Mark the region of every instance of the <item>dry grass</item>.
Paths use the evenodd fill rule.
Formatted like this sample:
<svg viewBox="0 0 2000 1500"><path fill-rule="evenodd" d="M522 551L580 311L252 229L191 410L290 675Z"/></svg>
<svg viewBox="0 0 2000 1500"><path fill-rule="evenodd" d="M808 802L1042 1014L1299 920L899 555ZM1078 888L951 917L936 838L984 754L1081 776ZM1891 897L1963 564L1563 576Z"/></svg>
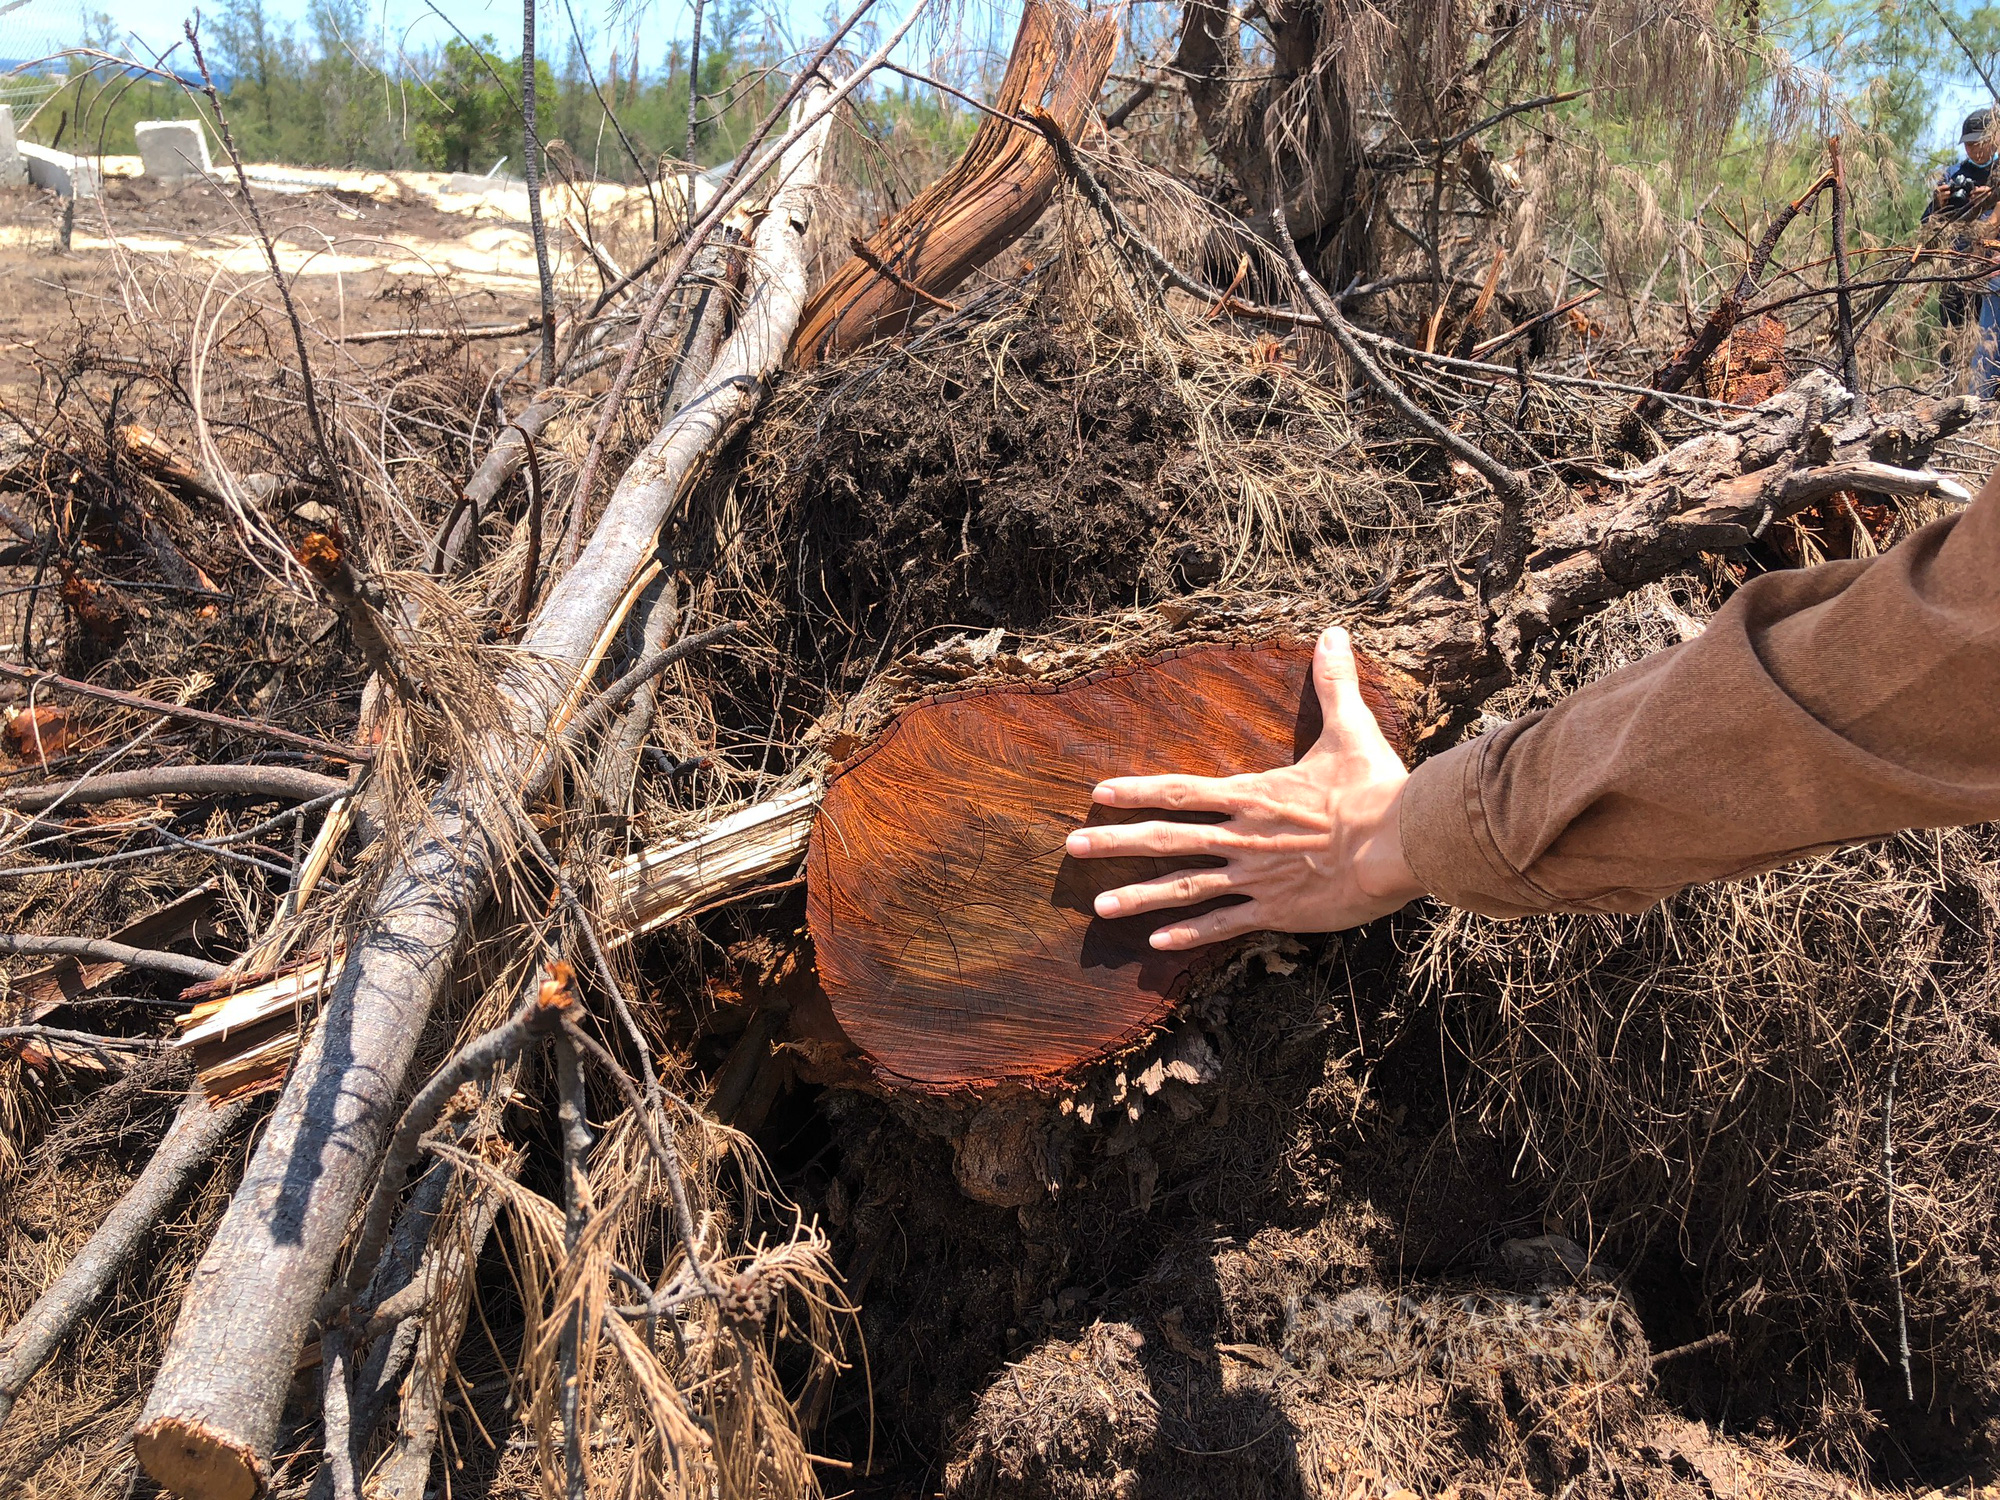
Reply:
<svg viewBox="0 0 2000 1500"><path fill-rule="evenodd" d="M1996 1033L1995 945L2000 928L2000 847L1989 829L1914 832L1738 883L1692 890L1639 917L1548 917L1507 924L1449 912L1413 937L1408 995L1439 1006L1468 1123L1504 1141L1518 1177L1546 1197L1548 1227L1587 1242L1610 1264L1685 1266L1700 1288L1693 1323L1731 1333L1734 1380L1805 1413L1813 1447L1844 1464L1859 1464L1884 1411L1909 1414L1901 1370L1905 1335L1917 1406L1977 1443L2000 1390L1993 1343L2000 1312L1988 1250L2000 1220L2000 1033ZM1694 625L1701 591L1656 586L1612 610L1578 641L1547 687L1505 706L1519 709Z"/></svg>

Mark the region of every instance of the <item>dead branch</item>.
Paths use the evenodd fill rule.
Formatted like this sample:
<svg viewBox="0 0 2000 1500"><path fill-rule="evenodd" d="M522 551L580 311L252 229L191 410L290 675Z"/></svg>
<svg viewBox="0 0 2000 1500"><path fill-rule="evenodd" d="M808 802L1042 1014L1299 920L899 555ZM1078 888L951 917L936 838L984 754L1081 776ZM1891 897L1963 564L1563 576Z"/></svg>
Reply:
<svg viewBox="0 0 2000 1500"><path fill-rule="evenodd" d="M736 621L727 621L710 629L685 638L648 655L617 679L574 718L565 730L565 739L574 744L595 732L644 685L681 660L737 633L740 627Z"/></svg>
<svg viewBox="0 0 2000 1500"><path fill-rule="evenodd" d="M558 962L534 992L505 1022L462 1046L431 1077L406 1108L379 1169L343 1283L331 1292L321 1317L328 1318L354 1302L374 1276L408 1172L422 1150L424 1140L460 1087L516 1059L529 1044L554 1035L562 1015L575 1001L570 968Z"/></svg>
<svg viewBox="0 0 2000 1500"><path fill-rule="evenodd" d="M630 708L601 746L592 776L604 805L621 810L628 810L639 753L649 734L657 700L656 684L650 677L636 687ZM651 599L643 601L640 650L646 657L663 649L679 623L678 590L672 567L667 567L651 588Z"/></svg>
<svg viewBox="0 0 2000 1500"><path fill-rule="evenodd" d="M850 236L849 243L852 254L877 275L886 279L913 298L947 313L956 313L961 310L958 305L932 293L888 264L859 236Z"/></svg>
<svg viewBox="0 0 2000 1500"><path fill-rule="evenodd" d="M345 345L353 345L401 341L472 341L521 337L535 332L542 327L542 318L529 318L516 323L459 327L420 327L405 329L377 329L350 333L338 336L332 341Z"/></svg>
<svg viewBox="0 0 2000 1500"><path fill-rule="evenodd" d="M565 1255L575 1256L590 1214L587 1161L592 1139L587 1120L587 1087L582 1062L568 1027L554 1038L558 1093L558 1122L562 1145ZM563 1429L567 1500L588 1500L589 1483L586 1465L582 1390L579 1382L578 1347L584 1308L580 1305L569 1308L558 1338L559 1408Z"/></svg>
<svg viewBox="0 0 2000 1500"><path fill-rule="evenodd" d="M213 1106L198 1085L190 1090L169 1131L144 1168L71 1263L0 1340L0 1426L4 1424L22 1390L99 1299L195 1175L209 1164L248 1112L247 1102Z"/></svg>
<svg viewBox="0 0 2000 1500"><path fill-rule="evenodd" d="M1321 318L1309 311L1250 303L1188 275L1170 261L1136 229L1108 195L1095 174L1060 131L1031 109L1025 116L1048 137L1064 172L1120 242L1134 250L1165 284L1233 317L1285 327L1323 328ZM1508 366L1451 356L1410 346L1387 336L1349 325L1351 336L1374 349L1460 375L1517 380L1517 372ZM1573 389L1612 392L1679 402L1692 407L1725 408L1730 404L1662 389L1590 377L1537 372L1530 377L1537 382ZM1395 278L1345 291L1337 301L1343 304L1399 282Z"/></svg>
<svg viewBox="0 0 2000 1500"><path fill-rule="evenodd" d="M1678 392L1707 362L1727 336L1754 295L1784 229L1834 181L1833 172L1824 173L1797 198L1783 207L1773 218L1731 291L1716 305L1693 340L1655 372L1650 383L1655 393L1642 397L1626 421L1621 437L1629 444L1635 441L1644 424L1655 421L1665 408L1660 396Z"/></svg>
<svg viewBox="0 0 2000 1500"><path fill-rule="evenodd" d="M202 959L132 946L108 940L60 935L20 934L0 934L0 954L67 957L96 962L114 963L179 975L193 981L214 980L225 972L224 966Z"/></svg>
<svg viewBox="0 0 2000 1500"><path fill-rule="evenodd" d="M565 392L545 389L500 431L487 455L463 488L460 499L441 526L427 568L431 573L441 573L453 566L470 538L476 533L483 514L526 461L531 444L540 437L548 421L560 411Z"/></svg>
<svg viewBox="0 0 2000 1500"><path fill-rule="evenodd" d="M478 1260L497 1219L500 1195L473 1178L471 1197L460 1222L435 1254L438 1268L428 1314L421 1322L403 1391L395 1438L369 1480L369 1500L422 1500L428 1489L431 1461L440 1430L442 1408L452 1360L467 1322ZM510 1177L519 1170L519 1155L514 1153L498 1170Z"/></svg>
<svg viewBox="0 0 2000 1500"><path fill-rule="evenodd" d="M528 510L525 522L526 550L517 591L511 611L502 617L496 633L502 640L510 638L519 623L530 618L539 585L546 510L546 488L534 439L523 436L523 449L529 474Z"/></svg>
<svg viewBox="0 0 2000 1500"><path fill-rule="evenodd" d="M38 689L49 689L114 704L120 707L280 742L338 761L363 763L372 753L362 747L347 747L272 725L170 703L91 684L50 673L0 662L0 676L22 682Z"/></svg>
<svg viewBox="0 0 2000 1500"><path fill-rule="evenodd" d="M1375 362L1357 340L1335 302L1306 267L1290 235L1281 201L1274 198L1271 209L1280 247L1297 286L1323 326L1376 389L1403 416L1484 477L1506 507L1517 511L1527 498L1528 490L1525 478L1437 420L1422 408Z"/></svg>
<svg viewBox="0 0 2000 1500"><path fill-rule="evenodd" d="M524 637L522 671L502 683L501 703L510 722L490 734L430 802L423 835L389 861L324 1007L187 1296L134 1439L140 1461L155 1478L194 1500L248 1497L264 1483L292 1366L361 1196L370 1188L391 1111L428 1016L511 848L515 820L504 810L554 766L541 755L547 731L578 697L687 479L718 436L755 406L791 335L803 297L803 241L833 94L814 93L778 164L778 185L754 241L752 285L743 317L701 396L674 415L622 478L575 570Z"/></svg>
<svg viewBox="0 0 2000 1500"><path fill-rule="evenodd" d="M610 879L613 895L607 918L613 947L751 888L798 861L805 850L820 793L817 784L807 784L719 817L699 831L662 848L640 852L611 869Z"/></svg>
<svg viewBox="0 0 2000 1500"><path fill-rule="evenodd" d="M287 766L221 764L153 767L96 775L77 782L0 791L0 805L32 813L57 805L88 805L117 800L143 800L161 796L248 797L263 800L312 800L347 789L345 780Z"/></svg>
<svg viewBox="0 0 2000 1500"><path fill-rule="evenodd" d="M865 79L873 75L927 9L918 3L891 36L837 86L827 92L809 109L801 111L786 134L759 158L755 154L784 112L805 97L804 91L844 36L876 2L863 0L819 49L743 146L725 187L691 227L670 268L644 309L638 328L611 387L602 399L600 416L578 474L570 521L560 555L560 565L567 569L583 531L602 454L634 378L642 352L649 342L671 294L691 267L697 254L765 172L829 118L833 110Z"/></svg>
<svg viewBox="0 0 2000 1500"><path fill-rule="evenodd" d="M357 572L341 540L321 531L308 534L298 545L296 555L309 574L323 588L342 617L371 671L392 685L404 702L420 702L426 697L421 684L409 676L388 631L379 592Z"/></svg>

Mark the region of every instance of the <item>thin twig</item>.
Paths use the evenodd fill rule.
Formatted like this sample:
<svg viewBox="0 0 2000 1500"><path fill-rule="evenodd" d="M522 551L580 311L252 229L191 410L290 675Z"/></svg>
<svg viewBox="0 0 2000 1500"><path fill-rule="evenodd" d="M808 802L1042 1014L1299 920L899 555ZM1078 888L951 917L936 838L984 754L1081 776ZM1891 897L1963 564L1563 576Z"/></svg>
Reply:
<svg viewBox="0 0 2000 1500"><path fill-rule="evenodd" d="M666 1177L691 1275L707 1295L713 1295L717 1289L700 1257L695 1232L695 1221L687 1194L681 1161L670 1131L660 1129L664 1122L648 1110L635 1082L601 1043L580 1028L573 1017L565 1015L562 1022L566 1034L610 1076L640 1126L649 1146Z"/></svg>
<svg viewBox="0 0 2000 1500"><path fill-rule="evenodd" d="M183 23L222 142L234 168L243 202L255 228L292 332L301 375L304 406L324 470L323 479L331 488L344 514L353 508L321 407L302 322L275 251L275 244L266 229L243 162L199 41L195 18ZM358 533L358 516L348 516L349 523Z"/></svg>
<svg viewBox="0 0 2000 1500"><path fill-rule="evenodd" d="M90 1050L100 1049L151 1052L164 1051L172 1045L169 1041L158 1038L141 1038L105 1035L49 1026L37 1023L0 1026L0 1040L43 1039L68 1043Z"/></svg>
<svg viewBox="0 0 2000 1500"><path fill-rule="evenodd" d="M555 383L557 361L554 332L555 310L553 283L540 191L540 164L541 148L536 127L537 84L536 71L536 0L523 0L523 42L521 60L521 112L524 142L524 176L528 199L531 233L535 251L541 306L539 323L543 386Z"/></svg>
<svg viewBox="0 0 2000 1500"><path fill-rule="evenodd" d="M1831 230L1836 271L1836 327L1844 380L1854 404L1853 416L1866 417L1867 407L1857 358L1846 227L1848 197L1840 136L1829 137L1827 148L1831 163L1832 186Z"/></svg>
<svg viewBox="0 0 2000 1500"><path fill-rule="evenodd" d="M1899 1073L1903 1034L1907 1028L1908 1014L1907 1010L1899 1023L1895 1016L1891 1016L1891 1053L1882 1114L1881 1172L1885 1191L1885 1232L1897 1323L1899 1364L1904 1380L1907 1399L1914 1404L1914 1387L1910 1344L1899 1243L1895 1223L1896 1189L1893 1154L1893 1108Z"/></svg>
<svg viewBox="0 0 2000 1500"><path fill-rule="evenodd" d="M509 429L520 435L530 479L526 525L526 550L517 597L511 614L500 626L498 632L501 639L507 639L530 616L538 588L545 512L545 483L540 469L535 437L518 423L509 423Z"/></svg>
<svg viewBox="0 0 2000 1500"><path fill-rule="evenodd" d="M1275 193L1271 210L1277 241L1301 293L1346 354L1393 407L1487 480L1502 505L1501 519L1488 554L1489 583L1502 588L1512 585L1525 559L1524 509L1530 492L1525 477L1426 413L1369 355L1354 336L1343 314L1303 261L1288 229L1281 193Z"/></svg>
<svg viewBox="0 0 2000 1500"><path fill-rule="evenodd" d="M704 0L694 0L690 40L686 125L683 159L689 169L682 218L691 231L695 220L696 208L695 198L698 179L696 156L698 140L698 112L701 99L700 72Z"/></svg>
<svg viewBox="0 0 2000 1500"><path fill-rule="evenodd" d="M957 304L933 294L901 274L888 264L859 236L850 236L849 244L853 254L878 275L888 280L899 289L947 313L958 313L961 309Z"/></svg>
<svg viewBox="0 0 2000 1500"><path fill-rule="evenodd" d="M617 679L586 707L574 716L564 731L565 742L575 744L601 726L608 717L627 702L642 684L686 657L735 634L741 627L737 621L726 621L708 630L685 637L642 660Z"/></svg>

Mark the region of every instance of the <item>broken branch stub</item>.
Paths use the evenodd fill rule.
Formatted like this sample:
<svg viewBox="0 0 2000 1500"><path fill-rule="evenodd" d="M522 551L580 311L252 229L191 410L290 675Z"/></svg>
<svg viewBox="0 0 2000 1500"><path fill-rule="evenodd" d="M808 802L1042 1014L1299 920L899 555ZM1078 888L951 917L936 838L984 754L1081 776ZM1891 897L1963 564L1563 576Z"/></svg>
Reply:
<svg viewBox="0 0 2000 1500"><path fill-rule="evenodd" d="M1165 1017L1205 956L1154 952L1145 939L1164 913L1106 922L1091 910L1098 891L1180 869L1180 860L1073 861L1063 853L1064 834L1089 819L1159 817L1094 808L1089 791L1105 775L1168 772L1220 775L1294 762L1319 732L1308 645L1270 641L1185 648L1071 680L954 692L914 705L828 783L807 856L808 913L820 979L835 1017L889 1086L934 1091L1052 1082L1134 1040ZM1391 580L1387 603L1348 617L1378 720L1411 723L1434 744L1513 678L1529 646L1707 551L1743 546L1772 521L1839 489L1966 498L1956 481L1922 467L1937 440L1967 423L1978 407L1970 398L1922 402L1895 414L1850 416L1848 393L1817 373L1721 430L1699 436L1637 470L1601 475L1611 498L1547 517L1528 530L1520 576L1497 597L1461 566L1431 566ZM1301 609L1298 628L1325 623Z"/></svg>
<svg viewBox="0 0 2000 1500"><path fill-rule="evenodd" d="M786 348L804 300L803 244L830 112L782 153L772 200L753 241L753 282L742 318L701 395L670 418L621 479L585 552L530 628L521 648L530 665L500 684L503 726L486 735L432 799L421 836L388 865L373 904L361 915L323 1009L219 1228L197 1268L134 1438L135 1452L149 1475L189 1500L249 1500L264 1488L293 1365L362 1197L369 1188L418 1041L512 846L519 795L545 775L547 738L586 691L587 673L690 476L721 437L755 409Z"/></svg>
<svg viewBox="0 0 2000 1500"><path fill-rule="evenodd" d="M998 93L964 154L947 172L866 240L866 248L835 270L808 303L795 339L793 357L800 366L835 358L905 329L916 312L948 295L978 269L1018 241L1037 222L1052 196L1059 174L1052 149L1037 131L1008 117L1044 107L1071 139L1087 124L1118 44L1119 22L1113 11L1085 20L1046 0L1029 0Z"/></svg>

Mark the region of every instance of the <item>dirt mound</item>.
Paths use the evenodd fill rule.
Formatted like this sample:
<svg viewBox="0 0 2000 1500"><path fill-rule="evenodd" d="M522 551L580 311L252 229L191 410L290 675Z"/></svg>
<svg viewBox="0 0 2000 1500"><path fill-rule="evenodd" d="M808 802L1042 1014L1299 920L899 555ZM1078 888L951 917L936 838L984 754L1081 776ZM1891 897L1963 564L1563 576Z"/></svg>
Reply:
<svg viewBox="0 0 2000 1500"><path fill-rule="evenodd" d="M787 385L755 431L735 502L754 537L742 550L762 556L765 588L796 589L805 607L861 638L909 637L945 624L1032 630L1219 585L1301 584L1335 597L1374 585L1381 569L1376 557L1408 504L1395 477L1355 470L1343 404L1285 360L1233 342L1171 358L1079 325L1046 299L977 329L851 360Z"/></svg>
<svg viewBox="0 0 2000 1500"><path fill-rule="evenodd" d="M1728 1495L1802 1496L1827 1492L1831 1478L1749 1445L1722 1443L1700 1426L1665 1414L1649 1393L1654 1360L1631 1306L1607 1283L1571 1280L1562 1256L1539 1258L1558 1278L1531 1292L1489 1286L1421 1297L1373 1286L1299 1292L1300 1282L1338 1272L1313 1235L1264 1234L1250 1245L1168 1255L1151 1278L1152 1312L1125 1320L1095 1322L1072 1338L1051 1339L1005 1367L979 1396L948 1465L943 1493L953 1500L1046 1496L1092 1499L1337 1496L1345 1500L1387 1500L1415 1494ZM1527 1257L1551 1243L1539 1236Z"/></svg>
<svg viewBox="0 0 2000 1500"><path fill-rule="evenodd" d="M806 521L800 539L812 564L824 571L830 598L856 616L871 601L895 600L908 628L953 622L1036 628L1053 612L1095 611L1172 588L1183 547L1166 527L1193 423L1173 393L1129 366L1097 366L1046 327L1032 327L989 368L966 346L935 362L909 357L863 373L836 396L839 411L772 477Z"/></svg>

